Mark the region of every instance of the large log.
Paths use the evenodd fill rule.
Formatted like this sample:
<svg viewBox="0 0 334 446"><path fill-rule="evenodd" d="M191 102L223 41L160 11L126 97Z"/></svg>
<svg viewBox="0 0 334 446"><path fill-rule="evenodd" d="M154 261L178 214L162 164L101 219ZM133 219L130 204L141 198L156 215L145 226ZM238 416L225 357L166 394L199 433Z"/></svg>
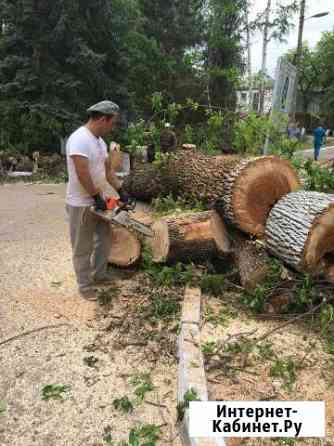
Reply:
<svg viewBox="0 0 334 446"><path fill-rule="evenodd" d="M334 195L315 192L299 191L301 192L291 193L284 197L275 205L270 213L266 226L266 230L265 235L267 248L276 256L297 270L302 271L308 271L315 274L332 274L334 267Z"/></svg>
<svg viewBox="0 0 334 446"><path fill-rule="evenodd" d="M217 204L217 209L221 208L227 221L235 225L241 230L249 234L260 236L264 235L265 226L270 210L277 201L285 195L300 188L299 178L297 174L288 161L282 159L276 156L268 156L249 159L245 159L233 166L226 166L223 180L224 182L225 193L221 198L221 202Z"/></svg>
<svg viewBox="0 0 334 446"><path fill-rule="evenodd" d="M124 268L132 266L136 264L140 258L141 254L141 240L137 234L121 226L111 225L110 228L111 246L108 258L109 262L110 263L119 267L123 267Z"/></svg>
<svg viewBox="0 0 334 446"><path fill-rule="evenodd" d="M164 262L169 263L179 261L188 261L208 259L220 255L230 253L230 241L223 222L219 215L214 211L205 211L207 212L191 213L167 217L159 220L152 225L152 230L156 233L151 242L153 257L154 262Z"/></svg>
<svg viewBox="0 0 334 446"><path fill-rule="evenodd" d="M133 196L138 199L147 200L160 196L166 196L171 193L176 197L182 197L195 200L200 200L207 203L213 202L222 196L224 192L223 181L224 167L233 163L241 158L234 156L224 156L210 157L192 147L183 149L179 149L176 153L162 155L161 161L152 164L136 162L133 170L124 183L124 188Z"/></svg>
<svg viewBox="0 0 334 446"><path fill-rule="evenodd" d="M163 158L162 162L157 165L153 164L139 164L126 181L125 187L131 195L143 199L150 199L160 195L165 196L169 194L194 200L198 200L207 204L216 203L216 209L230 222L246 233L258 236L264 235L265 222L273 205L283 196L290 192L297 190L300 186L297 174L288 162L276 156L271 156L248 159L242 159L237 156L219 156L211 157L195 150L180 150Z"/></svg>

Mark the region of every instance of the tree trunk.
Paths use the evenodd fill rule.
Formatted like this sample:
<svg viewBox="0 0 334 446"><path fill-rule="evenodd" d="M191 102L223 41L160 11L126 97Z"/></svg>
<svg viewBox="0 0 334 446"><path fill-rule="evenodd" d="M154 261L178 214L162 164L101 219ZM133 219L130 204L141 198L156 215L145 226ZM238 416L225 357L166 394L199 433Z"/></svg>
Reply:
<svg viewBox="0 0 334 446"><path fill-rule="evenodd" d="M140 238L137 233L131 231L123 227L119 226L111 225L110 228L111 243L111 247L108 258L109 262L110 263L119 267L127 267L135 265L139 261L141 253L141 242Z"/></svg>
<svg viewBox="0 0 334 446"><path fill-rule="evenodd" d="M272 207L279 199L290 192L299 189L299 182L297 174L288 161L282 159L276 156L267 156L250 159L244 159L236 165L226 169L223 180L225 189L225 193L217 204L217 209L223 213L228 222L235 225L241 230L252 235L263 236L267 218Z"/></svg>
<svg viewBox="0 0 334 446"><path fill-rule="evenodd" d="M315 192L299 191L301 192L292 193L281 199L274 207L269 216L266 227L266 240L267 248L276 256L297 270L304 271L308 271L315 274L326 274L330 276L334 268L334 195Z"/></svg>
<svg viewBox="0 0 334 446"><path fill-rule="evenodd" d="M262 283L267 276L270 270L270 259L264 247L258 244L254 241L239 238L234 244L234 258L239 275L241 284L247 291L253 290L260 284Z"/></svg>
<svg viewBox="0 0 334 446"><path fill-rule="evenodd" d="M267 5L265 13L265 21L263 33L263 38L262 59L262 63L261 72L262 76L260 88L260 95L259 102L260 108L259 110L262 115L264 111L265 82L266 69L267 61L267 53L269 41L269 24L271 8L271 4L272 0L267 0Z"/></svg>
<svg viewBox="0 0 334 446"><path fill-rule="evenodd" d="M223 222L219 215L214 211L205 211L207 212L191 213L167 217L159 220L152 225L152 230L156 233L151 242L153 260L158 263L163 262L170 263L178 261L187 261L208 259L223 254L227 254L230 250L230 241Z"/></svg>
<svg viewBox="0 0 334 446"><path fill-rule="evenodd" d="M161 165L139 165L129 177L125 185L126 190L135 197L141 199L147 199L170 194L207 204L216 204L217 210L233 224L246 233L259 236L263 235L266 220L273 205L284 195L299 188L299 182L297 174L291 166L289 162L276 156L242 159L237 156L221 156L211 157L194 150L180 150L174 155L168 155Z"/></svg>

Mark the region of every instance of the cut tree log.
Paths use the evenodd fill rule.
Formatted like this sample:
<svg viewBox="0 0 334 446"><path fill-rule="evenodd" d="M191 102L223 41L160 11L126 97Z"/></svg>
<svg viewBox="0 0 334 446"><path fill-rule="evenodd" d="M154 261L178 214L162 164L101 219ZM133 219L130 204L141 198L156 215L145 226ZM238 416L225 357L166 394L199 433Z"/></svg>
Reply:
<svg viewBox="0 0 334 446"><path fill-rule="evenodd" d="M110 263L119 267L123 267L124 268L135 265L139 261L141 254L141 240L137 234L127 229L120 226L111 225L110 228L111 246L108 258L109 262Z"/></svg>
<svg viewBox="0 0 334 446"><path fill-rule="evenodd" d="M161 161L151 164L136 162L133 170L129 176L125 179L124 186L128 193L137 199L146 200L150 200L159 196L166 196L171 194L177 197L187 198L191 200L200 200L206 203L212 203L223 195L224 191L223 184L223 180L224 166L234 162L241 158L234 156L224 156L210 157L201 152L190 147L185 149L179 149L174 153L162 155Z"/></svg>
<svg viewBox="0 0 334 446"><path fill-rule="evenodd" d="M300 188L298 175L289 162L276 156L271 156L248 159L242 159L237 156L219 156L211 157L191 148L187 150L179 150L174 154L166 155L159 164L140 164L136 166L133 172L126 181L124 187L132 195L140 199L150 199L171 194L176 197L182 197L194 201L200 201L208 205L216 204L216 208L221 215L244 232L261 237L264 233L265 222L273 205L283 196Z"/></svg>
<svg viewBox="0 0 334 446"><path fill-rule="evenodd" d="M235 225L241 230L249 234L260 237L264 235L265 228L265 224L271 209L276 202L285 195L299 189L300 185L297 173L292 167L289 162L276 156L268 156L250 159L244 159L235 165L225 167L224 180L225 193L221 196L221 201L217 203L217 209L221 209L228 222Z"/></svg>
<svg viewBox="0 0 334 446"><path fill-rule="evenodd" d="M264 281L270 271L270 264L271 266L270 258L264 247L255 241L248 240L239 236L234 242L234 252L233 256L239 275L241 285L247 290L249 291L253 290Z"/></svg>
<svg viewBox="0 0 334 446"><path fill-rule="evenodd" d="M207 259L221 255L230 253L230 241L223 222L217 212L213 211L204 211L206 212L190 213L180 215L170 216L159 220L152 225L152 229L156 235L150 240L153 256L153 261L158 263L163 262L170 263L178 261L191 261Z"/></svg>
<svg viewBox="0 0 334 446"><path fill-rule="evenodd" d="M326 274L331 276L334 269L334 195L327 194L316 192L300 191L295 193L290 193L279 201L273 208L269 216L266 227L266 245L270 252L298 271L306 271L316 274Z"/></svg>

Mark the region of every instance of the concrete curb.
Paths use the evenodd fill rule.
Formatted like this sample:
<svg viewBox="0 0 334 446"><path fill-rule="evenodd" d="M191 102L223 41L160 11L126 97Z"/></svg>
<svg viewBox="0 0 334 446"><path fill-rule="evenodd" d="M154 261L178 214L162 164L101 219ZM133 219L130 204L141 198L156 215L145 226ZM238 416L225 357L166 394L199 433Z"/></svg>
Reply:
<svg viewBox="0 0 334 446"><path fill-rule="evenodd" d="M207 385L205 373L203 356L200 347L200 328L199 328L201 317L201 292L199 288L191 288L187 287L185 291L183 306L182 310L181 329L178 341L179 366L178 371L178 403L182 403L186 392L192 388L196 390L197 394L201 401L208 401ZM221 439L190 438L189 433L189 415L187 410L185 414L181 429L181 438L184 446L226 446L225 440Z"/></svg>

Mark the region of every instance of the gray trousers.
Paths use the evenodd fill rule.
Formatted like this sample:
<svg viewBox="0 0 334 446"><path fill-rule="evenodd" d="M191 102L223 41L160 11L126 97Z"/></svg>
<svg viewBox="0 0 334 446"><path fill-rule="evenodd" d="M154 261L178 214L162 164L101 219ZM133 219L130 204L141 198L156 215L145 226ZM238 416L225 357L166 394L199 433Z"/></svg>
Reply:
<svg viewBox="0 0 334 446"><path fill-rule="evenodd" d="M74 207L66 204L66 210L69 217L70 225L70 236L72 248L72 259L78 285L80 291L84 291L90 287L95 279L103 278L107 270L108 260L108 256L110 249L110 228L109 224L95 216L89 211L89 207Z"/></svg>

